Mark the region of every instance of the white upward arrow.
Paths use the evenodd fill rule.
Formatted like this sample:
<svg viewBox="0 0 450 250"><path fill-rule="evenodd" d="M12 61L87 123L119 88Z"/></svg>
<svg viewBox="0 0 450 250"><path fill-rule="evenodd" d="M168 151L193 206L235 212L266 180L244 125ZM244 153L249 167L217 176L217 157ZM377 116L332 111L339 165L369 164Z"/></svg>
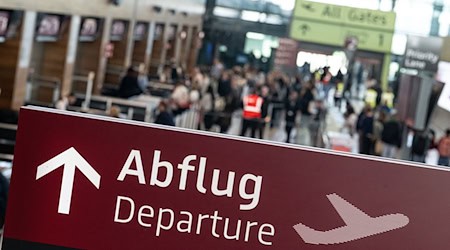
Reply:
<svg viewBox="0 0 450 250"><path fill-rule="evenodd" d="M36 181L48 174L57 169L61 166L64 166L63 174L62 178L59 202L58 213L68 215L70 211L75 172L77 167L89 181L99 190L100 185L100 181L101 177L89 163L75 150L76 149L72 147L61 153L44 163L37 167Z"/></svg>

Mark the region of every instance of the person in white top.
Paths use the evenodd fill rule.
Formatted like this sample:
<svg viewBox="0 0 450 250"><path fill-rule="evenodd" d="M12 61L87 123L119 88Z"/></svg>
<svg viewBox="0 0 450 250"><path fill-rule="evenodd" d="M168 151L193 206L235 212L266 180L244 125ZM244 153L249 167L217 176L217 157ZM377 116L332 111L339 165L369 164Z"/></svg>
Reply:
<svg viewBox="0 0 450 250"><path fill-rule="evenodd" d="M69 105L73 105L76 101L77 100L75 95L73 94L75 93L71 93L67 95L62 97L61 99L56 102L55 107L56 109L61 110L67 110L67 109Z"/></svg>
<svg viewBox="0 0 450 250"><path fill-rule="evenodd" d="M191 95L190 97L189 89L183 84L178 84L173 91L171 98L173 102L174 105L173 109L173 113L175 116L182 113L190 107L190 101Z"/></svg>
<svg viewBox="0 0 450 250"><path fill-rule="evenodd" d="M343 130L345 130L352 136L355 134L356 130L356 125L358 118L353 107L350 103L347 103L347 109L344 115L345 121L344 125Z"/></svg>

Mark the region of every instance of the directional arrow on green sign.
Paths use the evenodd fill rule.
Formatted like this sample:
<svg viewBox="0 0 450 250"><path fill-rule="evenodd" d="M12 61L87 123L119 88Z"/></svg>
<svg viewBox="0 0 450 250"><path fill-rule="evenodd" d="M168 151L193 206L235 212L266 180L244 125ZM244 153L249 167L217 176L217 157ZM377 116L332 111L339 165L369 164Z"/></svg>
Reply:
<svg viewBox="0 0 450 250"><path fill-rule="evenodd" d="M291 37L298 40L303 41L319 43L333 45L338 46L342 46L344 43L340 29L332 28L328 25L319 23L308 22L296 19L292 21L291 30Z"/></svg>
<svg viewBox="0 0 450 250"><path fill-rule="evenodd" d="M347 37L356 37L358 40L358 48L365 50L390 53L391 48L396 16L394 12L385 12L376 10L364 9L306 1L302 0L297 0L291 25L291 37L301 41L337 46L343 46L344 42Z"/></svg>
<svg viewBox="0 0 450 250"><path fill-rule="evenodd" d="M315 10L312 5L312 3L303 3L301 4L302 8L303 8L308 11L313 12L315 12Z"/></svg>
<svg viewBox="0 0 450 250"><path fill-rule="evenodd" d="M300 41L302 41L337 46L343 46L344 42L347 37L356 37L358 40L358 49L380 52L385 52L389 53L391 49L393 33L367 29L352 28L344 26L340 26L323 23L307 21L300 19L293 19L291 26L291 37Z"/></svg>

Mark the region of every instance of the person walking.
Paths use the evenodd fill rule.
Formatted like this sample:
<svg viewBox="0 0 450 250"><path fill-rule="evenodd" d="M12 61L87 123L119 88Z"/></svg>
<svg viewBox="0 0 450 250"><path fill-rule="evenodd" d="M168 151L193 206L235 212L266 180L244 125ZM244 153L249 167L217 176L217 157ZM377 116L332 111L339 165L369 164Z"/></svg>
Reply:
<svg viewBox="0 0 450 250"><path fill-rule="evenodd" d="M361 112L358 116L356 122L356 130L358 134L358 144L359 150L357 151L361 154L363 154L363 143L364 139L362 127L364 119L365 119L368 112L371 111L371 107L370 104L366 104L362 111Z"/></svg>
<svg viewBox="0 0 450 250"><path fill-rule="evenodd" d="M315 86L313 81L311 79L302 90L300 96L300 100L301 122L301 127L303 127L307 128L309 125L310 120L312 115L311 110L312 112L311 104L313 104L313 102L317 95L315 91Z"/></svg>
<svg viewBox="0 0 450 250"><path fill-rule="evenodd" d="M360 150L361 154L371 155L373 152L374 145L373 140L374 120L374 116L373 109L369 107L366 112L365 116L362 121L361 124L361 134L362 138L361 141Z"/></svg>
<svg viewBox="0 0 450 250"><path fill-rule="evenodd" d="M285 119L286 123L285 125L285 129L287 136L286 143L290 143L292 129L296 126L296 121L297 115L300 109L298 94L296 91L291 91L291 92L288 99L285 104Z"/></svg>
<svg viewBox="0 0 450 250"><path fill-rule="evenodd" d="M323 146L321 137L323 131L325 130L323 125L325 124L326 116L326 111L325 102L324 100L319 98L314 101L314 112L312 116L312 118L308 126L308 128L310 136L310 146L315 147L319 147Z"/></svg>

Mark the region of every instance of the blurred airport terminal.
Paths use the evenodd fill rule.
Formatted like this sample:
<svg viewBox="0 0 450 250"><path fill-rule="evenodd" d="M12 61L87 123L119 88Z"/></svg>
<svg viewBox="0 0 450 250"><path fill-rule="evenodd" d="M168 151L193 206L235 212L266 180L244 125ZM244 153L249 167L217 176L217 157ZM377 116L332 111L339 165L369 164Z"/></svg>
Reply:
<svg viewBox="0 0 450 250"><path fill-rule="evenodd" d="M450 153L450 24L450 0L162 0L49 0L41 1L19 0L0 0L0 167L8 178L13 164L15 140L20 106L31 105L138 121L329 149L448 166Z"/></svg>

